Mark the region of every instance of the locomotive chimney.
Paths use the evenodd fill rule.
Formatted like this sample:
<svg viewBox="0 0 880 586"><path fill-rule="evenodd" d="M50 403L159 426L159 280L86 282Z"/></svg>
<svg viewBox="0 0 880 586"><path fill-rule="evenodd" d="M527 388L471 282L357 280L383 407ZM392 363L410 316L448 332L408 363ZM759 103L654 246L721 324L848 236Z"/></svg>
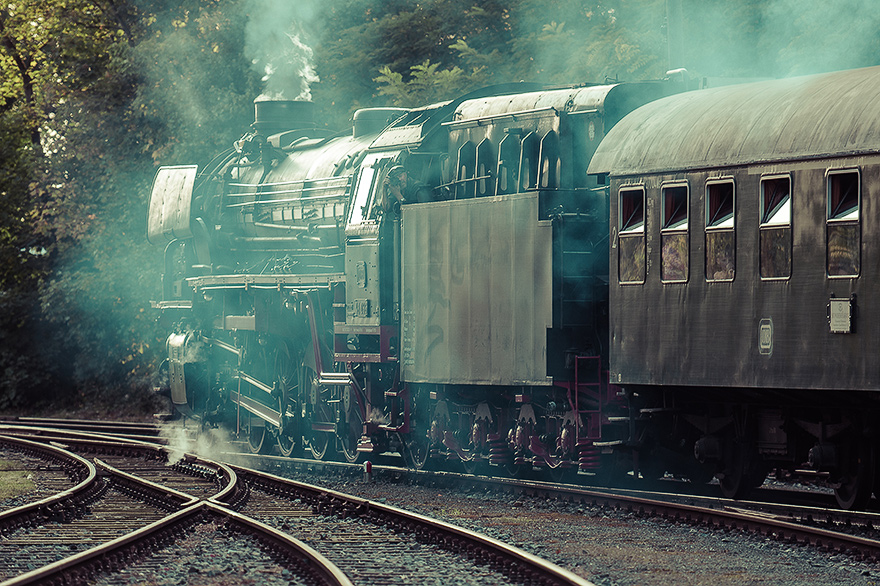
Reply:
<svg viewBox="0 0 880 586"><path fill-rule="evenodd" d="M270 100L257 98L254 102L255 110L255 120L252 126L256 131L267 137L272 135L291 130L309 129L315 127L314 118L315 105L312 101L289 100Z"/></svg>

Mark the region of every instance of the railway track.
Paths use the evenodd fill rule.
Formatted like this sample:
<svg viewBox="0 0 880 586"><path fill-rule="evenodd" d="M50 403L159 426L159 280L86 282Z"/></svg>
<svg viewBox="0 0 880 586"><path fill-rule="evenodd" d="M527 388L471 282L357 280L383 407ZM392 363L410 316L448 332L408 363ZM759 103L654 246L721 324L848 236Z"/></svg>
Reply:
<svg viewBox="0 0 880 586"><path fill-rule="evenodd" d="M541 559L482 535L405 511L263 473L188 456L171 466L164 465L170 449L142 441L116 440L75 430L5 428L0 424L0 433L15 433L29 438L0 437L0 442L12 447L27 445L76 462L77 476L86 476L75 488L84 493L74 505L59 495L51 506L68 513L64 524L51 520L47 503L31 503L29 516L12 509L0 513L0 527L5 517L20 519L0 536L0 548L17 552L1 577L3 586L37 583L125 583L134 576L144 579L173 563L177 566L185 553L210 551L211 567L201 567L192 559L193 571L238 578L243 559L249 574L278 580L282 583L381 584L411 583L434 575L440 581L453 570L468 578L463 584L590 584L584 580Z"/></svg>
<svg viewBox="0 0 880 586"><path fill-rule="evenodd" d="M880 526L880 513L849 511L818 505L777 502L737 501L698 494L686 494L619 488L597 488L529 480L488 477L450 472L413 471L395 466L373 465L373 476L387 478L394 482L405 481L478 492L491 491L578 503L589 506L634 513L646 517L658 517L676 523L686 523L726 530L743 531L795 544L811 546L848 555L858 560L880 560ZM346 469L349 474L360 475L360 467L336 462L320 462L235 453L236 458L249 460L252 467L274 470L278 475L325 471L330 475ZM801 491L772 491L781 500L780 492L801 500L825 502L824 495L806 495Z"/></svg>
<svg viewBox="0 0 880 586"><path fill-rule="evenodd" d="M374 474L401 480L506 492L576 502L702 526L748 531L792 543L804 544L866 560L880 560L880 514L873 512L849 512L827 507L778 503L733 501L699 495L686 495L627 489L596 489L534 481L492 478L444 472L416 472L393 466L373 466ZM286 532L294 532L296 522L310 524L310 531L297 533L308 542L313 534L325 536L312 543L319 550L330 551L335 544L328 536L339 536L338 542L354 543L362 536L363 526L332 530L319 524L320 513L329 510L352 522L371 515L382 507L355 499L347 502L340 496L313 487L302 495L289 486L282 490L272 486L283 480L278 477L262 477L247 469L218 465L213 468L188 457L170 467L165 465L168 450L150 444L88 439L80 431L42 428L36 437L43 441L65 442L82 452L99 455L107 462L140 477L196 494L206 500L225 483L223 479L239 473L248 478L247 496L230 497L242 511ZM238 461L249 461L252 468L270 469L282 474L289 471L326 469L345 470L349 474L360 474L360 467L339 463L237 454L228 454ZM397 550L406 548L399 542L401 522L381 520L378 525L395 528L394 541L386 532L385 541L398 543ZM366 566L358 563L356 554L349 558L348 572L367 575ZM402 575L400 567L411 567L406 557L396 562L386 555L390 567L397 563L399 569L387 572ZM128 458L124 450L139 451L141 458ZM368 550L371 562L377 550ZM451 547L462 550L461 543Z"/></svg>
<svg viewBox="0 0 880 586"><path fill-rule="evenodd" d="M167 440L161 436L162 432L162 426L151 423L125 422L116 421L110 422L94 420L45 418L39 417L0 416L0 425L7 427L20 427L35 430L45 429L55 431L67 430L85 432L94 434L103 433L117 438L136 439L165 444Z"/></svg>

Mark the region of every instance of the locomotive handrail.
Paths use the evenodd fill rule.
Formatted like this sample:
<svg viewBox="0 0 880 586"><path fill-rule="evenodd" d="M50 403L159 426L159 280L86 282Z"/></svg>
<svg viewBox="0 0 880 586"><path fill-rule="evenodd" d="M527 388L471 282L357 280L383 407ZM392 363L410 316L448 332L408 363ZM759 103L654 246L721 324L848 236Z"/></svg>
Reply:
<svg viewBox="0 0 880 586"><path fill-rule="evenodd" d="M344 188L348 187L351 183L353 175L350 174L326 180L301 180L285 182L269 183L228 183L227 186L242 188L260 190L258 193L292 193L321 190ZM233 196L252 195L252 192L245 192L241 193L231 193L226 195ZM265 188L273 188L268 190Z"/></svg>
<svg viewBox="0 0 880 586"><path fill-rule="evenodd" d="M243 183L239 182L226 184L230 186L241 187L252 187L290 185L312 183L317 183L321 182L328 183L347 181L350 180L351 175L345 175L343 176L328 177L311 179L300 179L283 181L260 183Z"/></svg>
<svg viewBox="0 0 880 586"><path fill-rule="evenodd" d="M547 107L511 112L500 113L498 114L445 122L441 123L441 126L452 128L459 126L471 125L478 126L507 118L515 120L519 117L533 116L551 112L558 116L560 112L555 107L547 106Z"/></svg>
<svg viewBox="0 0 880 586"><path fill-rule="evenodd" d="M252 224L256 227L271 229L279 229L289 231L296 231L294 230L307 231L315 225L276 224L265 222L255 222ZM333 224L324 224L317 227L327 227L336 228L337 226Z"/></svg>
<svg viewBox="0 0 880 586"><path fill-rule="evenodd" d="M255 195L278 195L292 193L303 193L307 191L320 191L325 192L332 189L346 189L349 184L336 186L327 186L315 188L292 189L272 190L266 190L250 192L239 192L226 194L230 197L241 197ZM335 195L305 195L303 199L311 200L316 199L323 199L329 197L340 197L341 195Z"/></svg>
<svg viewBox="0 0 880 586"><path fill-rule="evenodd" d="M297 198L290 198L266 200L257 200L232 204L227 204L226 207L241 207L250 205L298 202L306 201L309 202L332 199L347 199L347 193L340 193L338 194L307 196ZM229 194L229 196L276 195L290 193L302 193L292 190L277 192L263 192L247 193Z"/></svg>

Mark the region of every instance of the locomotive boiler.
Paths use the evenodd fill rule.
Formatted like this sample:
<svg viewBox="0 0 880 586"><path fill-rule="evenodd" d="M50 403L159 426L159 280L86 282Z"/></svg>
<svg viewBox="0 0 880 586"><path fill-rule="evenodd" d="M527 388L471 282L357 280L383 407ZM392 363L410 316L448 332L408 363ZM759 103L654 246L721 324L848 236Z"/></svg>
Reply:
<svg viewBox="0 0 880 586"><path fill-rule="evenodd" d="M586 171L591 157L607 131L634 108L676 90L676 84L658 81L545 89L524 83L492 88L451 101L413 109L373 108L355 112L352 130L330 135L314 122L313 103L256 101L253 130L205 166L160 167L152 188L148 225L149 242L166 245L161 299L154 304L169 327L164 386L177 411L206 425L229 425L255 452L310 453L315 459L336 455L352 462L368 454L398 453L414 468L452 459L468 469L491 465L511 471L535 468L561 473L598 470L611 443L603 429L619 398L608 382L608 209L605 191Z"/></svg>

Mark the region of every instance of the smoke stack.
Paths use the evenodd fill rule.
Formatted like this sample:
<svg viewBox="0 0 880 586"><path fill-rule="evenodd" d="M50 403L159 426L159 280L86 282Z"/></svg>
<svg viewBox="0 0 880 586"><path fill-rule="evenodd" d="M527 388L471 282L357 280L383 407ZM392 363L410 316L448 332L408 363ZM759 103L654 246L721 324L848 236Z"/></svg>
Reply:
<svg viewBox="0 0 880 586"><path fill-rule="evenodd" d="M254 101L255 111L255 120L253 124L254 129L265 137L291 130L315 128L315 105L312 101L289 100L274 100L258 99Z"/></svg>

